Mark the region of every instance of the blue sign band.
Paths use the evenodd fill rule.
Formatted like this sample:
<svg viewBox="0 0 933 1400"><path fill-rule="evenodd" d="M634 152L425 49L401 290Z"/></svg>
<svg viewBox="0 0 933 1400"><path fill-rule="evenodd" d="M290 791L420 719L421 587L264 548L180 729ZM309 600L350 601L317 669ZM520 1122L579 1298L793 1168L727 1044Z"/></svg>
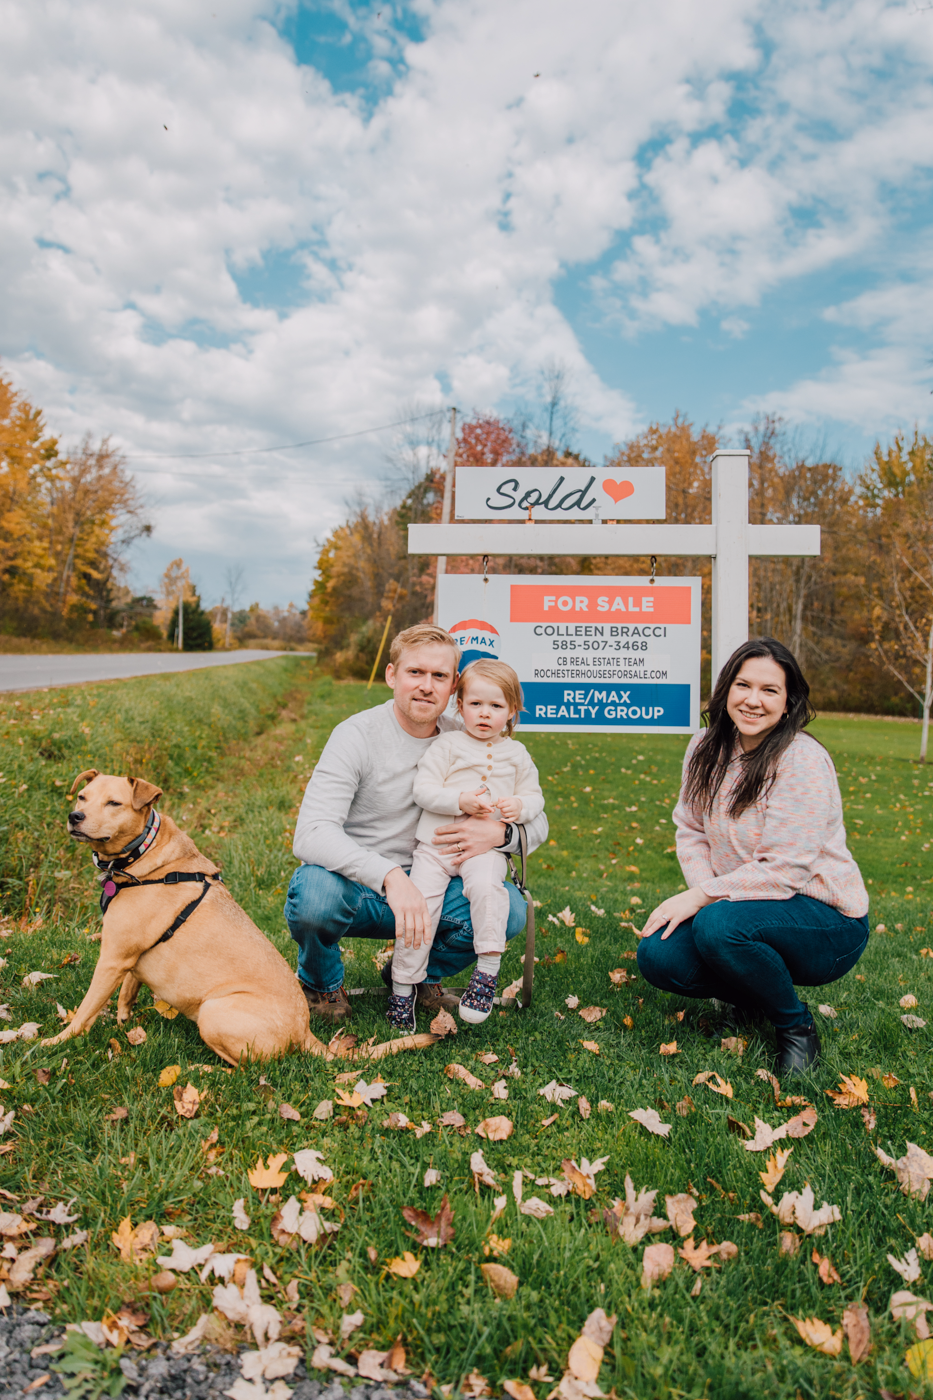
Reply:
<svg viewBox="0 0 933 1400"><path fill-rule="evenodd" d="M523 722L570 726L615 724L621 727L690 727L690 686L686 684L568 684L560 682L525 682L522 687L525 704L520 716Z"/></svg>

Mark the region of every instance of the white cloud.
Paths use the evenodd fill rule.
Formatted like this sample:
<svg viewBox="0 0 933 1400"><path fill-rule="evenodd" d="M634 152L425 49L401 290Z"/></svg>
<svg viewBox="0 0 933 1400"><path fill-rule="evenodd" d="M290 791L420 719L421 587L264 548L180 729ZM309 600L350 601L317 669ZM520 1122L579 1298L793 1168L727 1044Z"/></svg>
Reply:
<svg viewBox="0 0 933 1400"><path fill-rule="evenodd" d="M129 7L114 0L0 0L4 40L0 89L0 168L5 236L0 245L5 310L0 342L5 364L66 435L111 432L131 453L227 450L321 437L391 420L412 399L482 408L530 394L542 361L557 355L571 367L583 420L611 441L640 427L639 406L593 366L554 292L561 275L600 264L595 313L627 327L689 325L712 309L731 338L746 334L746 311L789 280L876 253L897 212L882 191L929 163L933 150L928 74L933 28L909 23L902 5L797 2L775 9L758 0L579 0L570 12L563 0L417 0L426 38L418 43L368 9L346 4L345 20L369 39L379 89L343 94L295 57L273 26L279 0L139 0ZM161 500L146 569L182 551L216 590L224 558L244 558L269 601L304 595L315 539L336 521L353 482L380 476L381 440L362 438L300 454L178 463L178 476L145 476ZM292 252L304 279L296 303L279 310L245 301L236 281L277 253ZM856 359L838 361L784 397L802 414L834 412L859 392ZM864 358L865 371L912 376L896 316L856 328L891 341Z"/></svg>

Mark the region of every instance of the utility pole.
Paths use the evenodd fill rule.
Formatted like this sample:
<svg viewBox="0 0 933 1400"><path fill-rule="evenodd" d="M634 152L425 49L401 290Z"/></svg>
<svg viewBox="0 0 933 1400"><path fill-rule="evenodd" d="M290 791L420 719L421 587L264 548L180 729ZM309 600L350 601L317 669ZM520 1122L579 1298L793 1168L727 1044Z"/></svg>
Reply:
<svg viewBox="0 0 933 1400"><path fill-rule="evenodd" d="M182 652L184 648L183 617L184 583L180 581L179 585L178 604L178 624L177 628L178 650Z"/></svg>
<svg viewBox="0 0 933 1400"><path fill-rule="evenodd" d="M441 523L445 525L450 523L452 504L456 448L456 421L457 411L455 407L450 408L450 436L447 457ZM436 579L433 618L435 626L438 622L438 599L439 595L438 580L446 571L447 556L438 556L436 563Z"/></svg>

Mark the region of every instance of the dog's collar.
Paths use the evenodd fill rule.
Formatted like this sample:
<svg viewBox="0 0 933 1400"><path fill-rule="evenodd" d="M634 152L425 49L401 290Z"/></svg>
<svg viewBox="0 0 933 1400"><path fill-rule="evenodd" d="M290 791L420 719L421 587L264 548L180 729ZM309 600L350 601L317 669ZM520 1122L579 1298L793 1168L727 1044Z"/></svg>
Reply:
<svg viewBox="0 0 933 1400"><path fill-rule="evenodd" d="M108 860L102 861L96 852L92 853L93 862L98 869L109 873L122 871L143 857L154 842L160 829L161 819L157 809L152 808L146 826L141 834L128 844L115 856Z"/></svg>

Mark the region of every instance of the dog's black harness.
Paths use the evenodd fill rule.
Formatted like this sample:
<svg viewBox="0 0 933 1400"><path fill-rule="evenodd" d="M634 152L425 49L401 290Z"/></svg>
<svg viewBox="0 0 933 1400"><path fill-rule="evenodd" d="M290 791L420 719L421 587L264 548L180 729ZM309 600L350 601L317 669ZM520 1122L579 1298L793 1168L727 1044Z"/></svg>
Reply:
<svg viewBox="0 0 933 1400"><path fill-rule="evenodd" d="M101 874L99 878L103 887L100 898L101 914L105 914L111 902L121 890L150 885L172 885L198 882L204 886L199 895L185 906L170 926L152 946L156 946L171 939L204 899L212 887L211 882L223 884L221 873L189 872L173 871L159 879L139 879L130 873L127 866L138 861L154 842L160 826L160 819L157 811L153 809L144 832L111 860L102 863L95 851L91 857ZM124 877L127 883L116 884L115 876Z"/></svg>

